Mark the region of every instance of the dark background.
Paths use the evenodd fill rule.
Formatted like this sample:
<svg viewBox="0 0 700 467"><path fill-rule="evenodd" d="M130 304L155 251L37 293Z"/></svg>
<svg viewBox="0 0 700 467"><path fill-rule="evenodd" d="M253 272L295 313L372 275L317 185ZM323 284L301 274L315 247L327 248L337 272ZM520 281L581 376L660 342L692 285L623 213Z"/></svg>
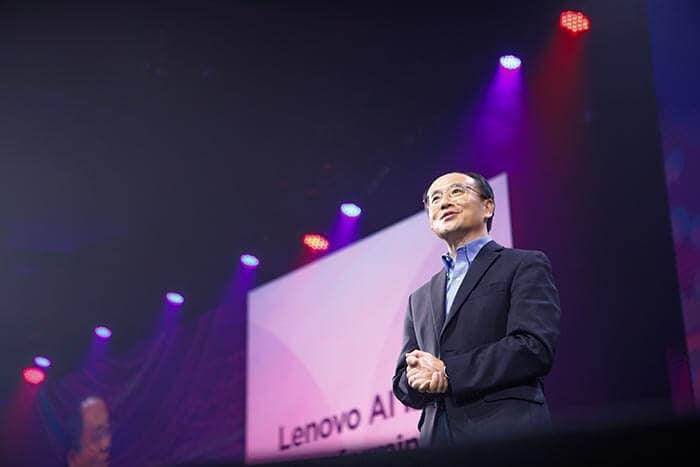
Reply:
<svg viewBox="0 0 700 467"><path fill-rule="evenodd" d="M80 366L91 344L93 326L106 322L116 332L109 349L117 356L152 338L165 290L181 290L187 299L183 314L191 323L217 305L242 253L251 252L261 258L256 284L275 278L310 260L302 254L301 237L306 232L329 233L340 203L352 199L364 208L359 234L364 237L421 210L420 194L435 176L450 170L476 170L489 177L508 172L514 246L544 250L551 259L562 301L562 332L554 369L547 381L547 393L555 419L564 422L669 413L687 403L689 394L685 340L674 257L648 34L646 2L491 2L483 6L460 3L384 4L356 2L244 2L200 1L156 3L102 2L3 2L0 7L0 314L0 400L9 406L22 382L20 372L39 353L53 358L48 385ZM516 137L497 144L473 140L467 129L479 116L500 55L511 51L523 58L523 93ZM586 10L594 29L576 40L559 36L557 16L566 7ZM245 307L240 297L230 351L243 361ZM238 389L226 396L242 405L245 368L231 369ZM229 426L241 439L245 414L240 408Z"/></svg>

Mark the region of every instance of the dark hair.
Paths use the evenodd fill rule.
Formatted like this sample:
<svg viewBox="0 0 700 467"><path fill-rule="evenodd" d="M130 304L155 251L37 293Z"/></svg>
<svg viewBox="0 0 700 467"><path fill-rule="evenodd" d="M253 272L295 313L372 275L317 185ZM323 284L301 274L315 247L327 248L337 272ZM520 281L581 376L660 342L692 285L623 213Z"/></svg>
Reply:
<svg viewBox="0 0 700 467"><path fill-rule="evenodd" d="M74 402L68 415L66 420L64 432L64 445L65 457L67 461L71 451L79 451L81 447L81 435L83 427L82 418L82 404L88 398L86 397Z"/></svg>
<svg viewBox="0 0 700 467"><path fill-rule="evenodd" d="M490 232L492 226L493 218L495 215L495 199L493 190L487 179L480 174L473 172L464 172L463 174L473 179L476 183L476 187L479 193L480 197L484 200L491 199L494 203L494 210L491 217L487 219L486 226L487 224L487 231ZM426 189L423 195L424 203L427 198L428 193Z"/></svg>
<svg viewBox="0 0 700 467"><path fill-rule="evenodd" d="M480 174L473 172L465 172L465 176L466 175L475 180L482 199L486 200L490 199L494 201L494 209L491 217L487 219L487 231L490 232L494 216L495 216L495 202L494 193L492 188L487 179Z"/></svg>

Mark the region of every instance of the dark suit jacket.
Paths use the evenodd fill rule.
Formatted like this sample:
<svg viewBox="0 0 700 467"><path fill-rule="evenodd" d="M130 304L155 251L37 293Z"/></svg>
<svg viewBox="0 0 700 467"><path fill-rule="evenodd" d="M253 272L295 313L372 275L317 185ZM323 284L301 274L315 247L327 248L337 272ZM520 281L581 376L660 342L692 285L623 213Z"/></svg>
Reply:
<svg viewBox="0 0 700 467"><path fill-rule="evenodd" d="M560 305L548 258L542 252L505 248L492 240L482 248L472 263L459 289L449 314L445 321L445 295L446 273L442 270L410 296L405 320L402 346L393 380L393 392L404 405L423 410L419 424L421 446L431 446L437 408L442 405L446 411L451 431L457 442L466 442L469 435L524 430L549 423L549 414L545 399L542 378L551 370L559 331ZM407 383L405 354L415 349L429 352L445 361L450 386L446 394L425 394L412 389Z"/></svg>

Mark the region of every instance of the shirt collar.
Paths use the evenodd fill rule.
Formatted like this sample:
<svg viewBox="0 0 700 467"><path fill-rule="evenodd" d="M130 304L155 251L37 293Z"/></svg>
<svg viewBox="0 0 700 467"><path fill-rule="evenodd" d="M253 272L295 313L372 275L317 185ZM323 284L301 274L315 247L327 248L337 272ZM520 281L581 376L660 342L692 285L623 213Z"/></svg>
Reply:
<svg viewBox="0 0 700 467"><path fill-rule="evenodd" d="M486 235L469 242L461 247L457 249L457 259L466 259L469 264L471 264L483 246L492 240L490 236ZM454 266L454 261L448 252L442 255L442 260L444 264L446 271L450 271Z"/></svg>

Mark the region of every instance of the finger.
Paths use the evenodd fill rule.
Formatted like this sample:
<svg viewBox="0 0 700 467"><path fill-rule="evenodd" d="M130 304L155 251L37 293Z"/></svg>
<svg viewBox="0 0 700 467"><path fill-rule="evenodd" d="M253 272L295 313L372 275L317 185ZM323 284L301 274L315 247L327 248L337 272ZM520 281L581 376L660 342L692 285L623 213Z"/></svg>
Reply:
<svg viewBox="0 0 700 467"><path fill-rule="evenodd" d="M447 391L448 384L448 380L441 373L440 378L440 383L438 392L443 393Z"/></svg>
<svg viewBox="0 0 700 467"><path fill-rule="evenodd" d="M432 371L417 367L417 368L413 369L415 370L412 374L413 378L417 377L421 379L427 380L431 380Z"/></svg>
<svg viewBox="0 0 700 467"><path fill-rule="evenodd" d="M430 374L426 374L422 376L419 381L421 390L426 392L430 390L431 382L432 382L432 378Z"/></svg>
<svg viewBox="0 0 700 467"><path fill-rule="evenodd" d="M442 381L441 378L442 378L440 373L435 371L432 375L431 384L431 388L433 392L437 393L441 392L440 390Z"/></svg>
<svg viewBox="0 0 700 467"><path fill-rule="evenodd" d="M437 388L438 384L437 375L433 372L430 376L430 382L428 388L428 392L433 393Z"/></svg>
<svg viewBox="0 0 700 467"><path fill-rule="evenodd" d="M419 377L415 377L409 382L410 386L414 389L419 390L421 385L423 384L424 379Z"/></svg>
<svg viewBox="0 0 700 467"><path fill-rule="evenodd" d="M423 382L428 381L429 383L431 378L430 374L428 374L424 372L419 372L413 375L412 375L411 379L413 382L414 386L419 386L423 384Z"/></svg>
<svg viewBox="0 0 700 467"><path fill-rule="evenodd" d="M423 360L417 359L419 358L412 357L413 359L412 361L413 365L411 365L412 367L417 368L424 368L429 369L431 368L425 364L427 363Z"/></svg>
<svg viewBox="0 0 700 467"><path fill-rule="evenodd" d="M425 373L425 370L419 367L411 367L413 368L409 368L407 372L407 376L414 376Z"/></svg>
<svg viewBox="0 0 700 467"><path fill-rule="evenodd" d="M416 357L412 356L408 356L410 357L406 357L406 361L407 365L413 367L417 365L419 363Z"/></svg>
<svg viewBox="0 0 700 467"><path fill-rule="evenodd" d="M410 384L414 387L418 385L424 379L425 379L421 373L417 371L410 374L412 375L407 375Z"/></svg>

